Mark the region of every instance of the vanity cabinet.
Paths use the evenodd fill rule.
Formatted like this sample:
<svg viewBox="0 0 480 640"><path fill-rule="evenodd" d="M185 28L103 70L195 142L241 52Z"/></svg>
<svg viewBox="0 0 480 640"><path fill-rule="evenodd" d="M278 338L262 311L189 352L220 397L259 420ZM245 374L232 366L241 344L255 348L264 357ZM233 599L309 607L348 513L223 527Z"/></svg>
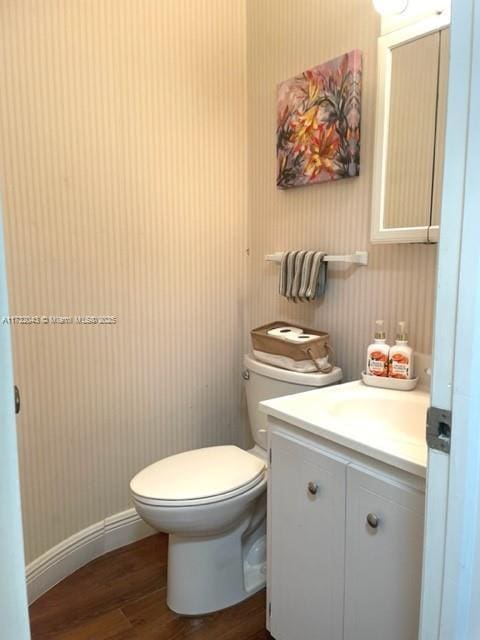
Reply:
<svg viewBox="0 0 480 640"><path fill-rule="evenodd" d="M271 461L268 508L268 571L269 629L276 640L417 640L418 630L424 509L424 494L420 479L409 481L407 474L377 463L370 466L368 458L329 443L321 438L303 436L299 429L270 424Z"/></svg>

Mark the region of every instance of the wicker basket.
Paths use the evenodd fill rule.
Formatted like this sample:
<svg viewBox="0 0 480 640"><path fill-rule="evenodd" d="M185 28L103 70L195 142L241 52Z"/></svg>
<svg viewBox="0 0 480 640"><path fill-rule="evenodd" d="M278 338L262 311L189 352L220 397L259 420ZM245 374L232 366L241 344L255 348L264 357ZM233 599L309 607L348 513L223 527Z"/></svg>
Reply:
<svg viewBox="0 0 480 640"><path fill-rule="evenodd" d="M252 346L254 351L288 358L296 362L311 360L316 370L326 374L333 369L333 351L329 343L329 334L325 332L296 325L306 334L317 336L315 339L310 339L305 344L288 342L284 339L273 335L269 335L268 331L278 328L291 326L283 321L276 321L251 330L251 336ZM327 363L320 367L318 360L323 360ZM331 362L327 361L329 357Z"/></svg>

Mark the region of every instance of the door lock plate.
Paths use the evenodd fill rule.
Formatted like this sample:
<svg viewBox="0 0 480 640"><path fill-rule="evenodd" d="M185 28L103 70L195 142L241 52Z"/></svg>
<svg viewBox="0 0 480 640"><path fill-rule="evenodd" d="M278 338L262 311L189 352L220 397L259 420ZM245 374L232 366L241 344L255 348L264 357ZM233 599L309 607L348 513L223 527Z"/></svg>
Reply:
<svg viewBox="0 0 480 640"><path fill-rule="evenodd" d="M427 426L426 435L428 448L441 451L445 453L450 453L450 448L452 421L452 416L451 411L440 409L436 407L429 407L427 414Z"/></svg>

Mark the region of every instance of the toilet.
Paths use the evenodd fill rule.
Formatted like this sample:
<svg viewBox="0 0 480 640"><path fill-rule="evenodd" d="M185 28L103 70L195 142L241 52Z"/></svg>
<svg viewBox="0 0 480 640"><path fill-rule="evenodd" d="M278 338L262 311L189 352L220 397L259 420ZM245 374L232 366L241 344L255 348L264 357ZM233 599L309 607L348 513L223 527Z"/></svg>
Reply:
<svg viewBox="0 0 480 640"><path fill-rule="evenodd" d="M233 605L247 598L265 585L266 569L266 520L267 450L266 416L258 411L260 401L341 382L342 372L337 366L329 373L299 373L277 368L257 361L251 355L244 355L244 376L250 426L255 445L248 452L233 445L207 447L170 456L152 464L135 475L130 484L131 495L136 510L142 519L155 529L169 534L167 590L167 606L176 613L189 616L210 613Z"/></svg>

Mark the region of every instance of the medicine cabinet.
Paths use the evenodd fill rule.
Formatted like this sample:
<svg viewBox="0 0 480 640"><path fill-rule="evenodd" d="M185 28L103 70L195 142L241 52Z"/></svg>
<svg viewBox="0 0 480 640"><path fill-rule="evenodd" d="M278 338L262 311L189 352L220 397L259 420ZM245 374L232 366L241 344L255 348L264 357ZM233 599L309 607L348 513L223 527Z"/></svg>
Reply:
<svg viewBox="0 0 480 640"><path fill-rule="evenodd" d="M387 243L438 242L443 170L449 47L449 13L445 12L380 37L378 43L378 84L374 162L371 238L372 242Z"/></svg>

